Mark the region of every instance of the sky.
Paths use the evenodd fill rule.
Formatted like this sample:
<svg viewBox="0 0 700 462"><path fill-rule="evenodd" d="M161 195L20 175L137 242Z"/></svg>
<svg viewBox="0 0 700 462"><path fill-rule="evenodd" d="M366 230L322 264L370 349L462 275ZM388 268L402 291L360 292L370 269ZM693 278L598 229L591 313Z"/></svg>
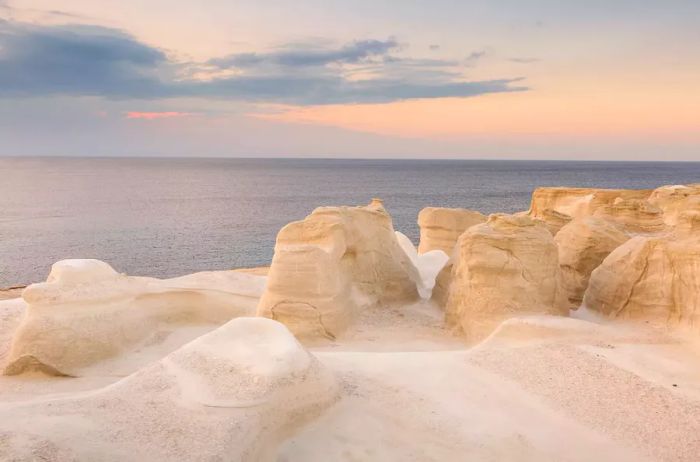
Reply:
<svg viewBox="0 0 700 462"><path fill-rule="evenodd" d="M128 156L437 158L607 160L700 160L700 0L659 0L460 0L201 0L0 0L0 156Z"/></svg>

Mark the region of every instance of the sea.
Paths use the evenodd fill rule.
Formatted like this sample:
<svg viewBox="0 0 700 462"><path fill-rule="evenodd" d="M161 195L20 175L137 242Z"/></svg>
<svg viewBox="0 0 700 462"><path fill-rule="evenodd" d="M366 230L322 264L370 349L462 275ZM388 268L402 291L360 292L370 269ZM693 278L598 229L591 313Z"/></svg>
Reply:
<svg viewBox="0 0 700 462"><path fill-rule="evenodd" d="M305 218L315 207L333 205L365 205L374 197L382 198L396 228L417 243L419 232L416 221L419 210L427 206L462 207L488 213L528 210L532 190L539 186L599 187L608 188L653 188L661 185L700 182L700 163L457 160L236 159L131 158L0 158L0 288L44 281L53 262L68 258L94 258L106 261L117 270L132 275L171 277L199 271L270 265L277 231L287 223Z"/></svg>

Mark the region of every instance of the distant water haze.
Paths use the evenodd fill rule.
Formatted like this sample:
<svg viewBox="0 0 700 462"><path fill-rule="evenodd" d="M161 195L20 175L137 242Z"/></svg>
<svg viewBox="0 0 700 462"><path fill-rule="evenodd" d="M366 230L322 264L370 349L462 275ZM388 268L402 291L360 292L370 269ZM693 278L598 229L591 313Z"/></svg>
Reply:
<svg viewBox="0 0 700 462"><path fill-rule="evenodd" d="M111 264L117 270L131 274L164 277L202 271L266 265L271 262L277 230L290 221L302 219L316 207L326 205L365 205L373 196L382 198L394 221L394 226L417 243L419 232L416 223L418 212L425 206L465 207L487 213L527 210L532 190L539 186L567 186L623 188L653 188L661 185L700 182L700 163L501 161L468 160L460 161L394 160L206 159L0 158L0 288L44 280L53 262L67 258L98 258Z"/></svg>

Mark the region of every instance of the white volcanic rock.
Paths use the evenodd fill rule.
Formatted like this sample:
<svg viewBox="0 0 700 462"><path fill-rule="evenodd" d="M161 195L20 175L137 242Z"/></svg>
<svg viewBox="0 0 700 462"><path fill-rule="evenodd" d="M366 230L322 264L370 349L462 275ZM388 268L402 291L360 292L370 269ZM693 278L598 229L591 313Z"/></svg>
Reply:
<svg viewBox="0 0 700 462"><path fill-rule="evenodd" d="M560 274L557 247L551 234L542 223L525 216L495 214L490 216L486 223L469 228L460 238L458 244L458 257L453 270L453 278L446 307L446 319L448 323L460 327L470 339L477 340L487 335L501 322L511 317L526 314L568 314L559 286Z"/></svg>
<svg viewBox="0 0 700 462"><path fill-rule="evenodd" d="M625 200L630 199L645 200L651 194L651 190L600 189L594 188L541 187L533 191L529 215L546 221L547 215L556 212L575 218L579 217L591 216L601 207L612 204L619 199Z"/></svg>
<svg viewBox="0 0 700 462"><path fill-rule="evenodd" d="M111 461L146 460L155 462L181 460L193 461L218 460L253 462L275 460L278 444L293 430L316 416L337 399L339 389L333 375L306 351L282 324L263 318L238 318L203 336L125 379L98 391L73 397L33 402L0 408L0 460L39 460L48 448L52 460Z"/></svg>
<svg viewBox="0 0 700 462"><path fill-rule="evenodd" d="M432 250L418 255L417 250L409 238L400 232L396 231L395 233L399 244L414 266L419 277L415 282L419 295L423 299L430 299L435 285L437 276L446 265L451 258L442 250Z"/></svg>
<svg viewBox="0 0 700 462"><path fill-rule="evenodd" d="M603 205L596 210L594 215L614 223L618 225L627 232L635 234L656 233L663 231L665 227L664 219L662 210L645 200L635 199L626 199L618 198L611 203Z"/></svg>
<svg viewBox="0 0 700 462"><path fill-rule="evenodd" d="M418 216L418 224L420 228L420 240L418 252L422 254L436 250L443 250L451 258L438 274L432 292L433 299L441 306L445 306L451 280L452 266L452 258L459 236L472 226L485 222L487 217L479 212L461 208L428 207L421 210Z"/></svg>
<svg viewBox="0 0 700 462"><path fill-rule="evenodd" d="M629 239L629 236L615 225L598 217L588 217L575 220L563 227L555 237L553 241L558 245L559 263L561 270L561 289L567 297L570 309L577 309L581 303L592 271L599 266L607 255Z"/></svg>
<svg viewBox="0 0 700 462"><path fill-rule="evenodd" d="M539 215L536 219L541 220L553 236L556 236L559 231L567 224L571 222L572 217L563 213L550 209L544 209Z"/></svg>
<svg viewBox="0 0 700 462"><path fill-rule="evenodd" d="M4 373L12 375L36 368L52 374L65 375L81 375L89 367L108 359L160 342L176 326L207 326L211 329L235 317L252 314L264 288L265 278L232 271L199 273L169 280L127 276L116 272L106 263L96 260L64 260L54 264L46 282L32 285L23 290L22 296L27 305L26 315L15 333ZM186 337L171 347L175 348L192 339Z"/></svg>
<svg viewBox="0 0 700 462"><path fill-rule="evenodd" d="M367 207L322 207L315 210L303 220L286 225L278 234L267 287L258 307L258 314L284 323L298 336L334 338L349 326L362 309L376 304L415 300L418 296L415 281L421 280L417 270L401 248L395 236L391 218L379 200L374 200Z"/></svg>
<svg viewBox="0 0 700 462"><path fill-rule="evenodd" d="M660 325L687 327L700 333L700 233L677 236L672 234L659 237L635 237L613 251L591 275L588 288L584 297L584 304L587 308L601 313L609 317L638 320Z"/></svg>
<svg viewBox="0 0 700 462"><path fill-rule="evenodd" d="M681 214L693 211L700 212L700 184L693 184L689 185L681 185L663 186L656 189L652 192L648 200L653 205L657 207L663 211L663 218L666 225L670 227L674 227L678 224Z"/></svg>
<svg viewBox="0 0 700 462"><path fill-rule="evenodd" d="M479 212L466 209L458 208L427 207L421 210L418 216L418 224L420 228L420 241L418 251L420 253L425 253L434 250L443 250L447 255L451 255L459 237L465 230L474 225L482 223L486 221L487 217Z"/></svg>

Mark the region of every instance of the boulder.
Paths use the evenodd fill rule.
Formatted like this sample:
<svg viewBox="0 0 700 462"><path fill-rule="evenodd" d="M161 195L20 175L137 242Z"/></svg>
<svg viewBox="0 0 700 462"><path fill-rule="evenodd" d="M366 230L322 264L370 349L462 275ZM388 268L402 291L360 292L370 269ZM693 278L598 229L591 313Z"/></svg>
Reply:
<svg viewBox="0 0 700 462"><path fill-rule="evenodd" d="M577 309L581 304L592 271L616 248L628 240L629 236L614 224L597 217L587 217L574 220L562 228L553 240L558 245L559 263L561 270L561 289L568 300L570 309Z"/></svg>
<svg viewBox="0 0 700 462"><path fill-rule="evenodd" d="M690 235L638 236L631 239L613 251L592 273L584 298L584 306L612 318L640 320L657 325L687 327L700 334L700 234L694 233Z"/></svg>
<svg viewBox="0 0 700 462"><path fill-rule="evenodd" d="M459 238L446 310L446 322L460 329L472 340L478 340L491 333L498 324L511 317L526 314L549 314L564 315L568 314L565 301L559 289L560 274L557 247L551 234L542 223L527 216L495 214L490 216L487 222L470 228Z"/></svg>
<svg viewBox="0 0 700 462"><path fill-rule="evenodd" d="M109 386L89 393L47 400L31 401L0 409L0 460L43 460L61 460L108 461L143 460L162 462L178 460L225 460L241 462L274 461L279 445L289 434L321 413L338 399L339 388L334 377L314 356L307 352L284 326L272 320L261 318L238 318L197 339L131 375Z"/></svg>
<svg viewBox="0 0 700 462"><path fill-rule="evenodd" d="M443 250L450 258L441 271L437 275L431 297L441 306L445 305L447 298L451 279L452 265L452 257L457 242L461 234L472 226L485 222L487 217L479 212L461 208L450 208L428 207L421 210L418 217L418 224L420 228L420 240L418 252L422 254L436 250Z"/></svg>
<svg viewBox="0 0 700 462"><path fill-rule="evenodd" d="M212 329L235 317L252 314L264 287L266 278L233 271L205 272L167 280L128 276L116 272L107 263L96 260L64 260L54 264L46 282L31 285L23 291L22 298L26 305L26 315L15 332L4 373L12 375L21 373L28 369L39 369L51 374L76 376L88 373L86 369L99 363L162 341L175 326L193 325ZM180 341L171 344L171 348L176 348L192 338L183 337ZM202 334L201 330L191 334Z"/></svg>
<svg viewBox="0 0 700 462"><path fill-rule="evenodd" d="M420 279L418 272L397 241L391 218L379 200L374 200L366 207L319 207L303 220L287 224L278 234L267 286L258 306L257 314L282 322L296 334L301 336L334 338L349 326L362 309L375 304L411 301L418 297L415 281Z"/></svg>
<svg viewBox="0 0 700 462"><path fill-rule="evenodd" d="M423 253L434 250L443 250L447 255L451 255L455 245L460 235L471 226L485 222L487 217L479 212L461 208L450 208L428 207L421 210L418 216L418 224L420 228L420 240L418 252Z"/></svg>

